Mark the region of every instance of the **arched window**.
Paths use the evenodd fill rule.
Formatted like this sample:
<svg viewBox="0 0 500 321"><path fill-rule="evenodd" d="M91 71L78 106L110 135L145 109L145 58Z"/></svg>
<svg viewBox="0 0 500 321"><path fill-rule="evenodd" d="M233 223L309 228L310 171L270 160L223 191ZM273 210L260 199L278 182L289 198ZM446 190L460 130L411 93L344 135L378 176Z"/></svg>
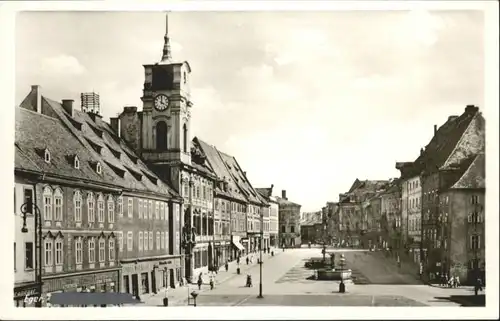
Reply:
<svg viewBox="0 0 500 321"><path fill-rule="evenodd" d="M93 193L88 193L87 199L88 205L88 222L94 222L95 220L95 201Z"/></svg>
<svg viewBox="0 0 500 321"><path fill-rule="evenodd" d="M188 137L187 127L185 123L183 126L183 151L186 153L188 149L187 145L188 141L187 142L188 138L187 135Z"/></svg>
<svg viewBox="0 0 500 321"><path fill-rule="evenodd" d="M74 208L75 222L81 222L82 220L82 197L81 192L77 190L74 194Z"/></svg>
<svg viewBox="0 0 500 321"><path fill-rule="evenodd" d="M157 150L159 150L164 151L168 149L168 129L167 124L163 121L159 121L156 125L156 146Z"/></svg>
<svg viewBox="0 0 500 321"><path fill-rule="evenodd" d="M52 220L52 191L49 186L45 187L43 192L44 210L44 219L49 221Z"/></svg>
<svg viewBox="0 0 500 321"><path fill-rule="evenodd" d="M112 196L109 196L108 199L108 223L114 223L114 211L115 207L114 200Z"/></svg>
<svg viewBox="0 0 500 321"><path fill-rule="evenodd" d="M63 197L62 192L58 187L55 191L54 195L55 217L54 216L55 221L57 221L61 222L62 220L62 211Z"/></svg>
<svg viewBox="0 0 500 321"><path fill-rule="evenodd" d="M105 219L104 212L104 200L102 194L100 194L99 193L97 202L98 210L98 222L103 223L104 223Z"/></svg>

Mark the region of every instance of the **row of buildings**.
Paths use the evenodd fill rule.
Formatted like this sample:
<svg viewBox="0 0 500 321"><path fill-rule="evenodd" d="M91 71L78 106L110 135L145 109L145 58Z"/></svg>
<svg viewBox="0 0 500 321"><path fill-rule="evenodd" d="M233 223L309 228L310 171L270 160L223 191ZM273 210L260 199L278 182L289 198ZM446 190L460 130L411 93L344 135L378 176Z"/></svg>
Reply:
<svg viewBox="0 0 500 321"><path fill-rule="evenodd" d="M323 234L328 243L343 246L389 249L398 260L414 261L416 274L420 269L424 278L433 279L439 274L458 275L463 280L473 281L478 275L484 278L485 254L484 220L485 214L485 121L477 106L467 106L461 116L450 116L442 126L435 125L432 140L421 150L417 160L409 162L398 162L394 165L401 173L400 177L384 180L355 180L347 192L339 195L339 202L329 202L322 210L327 232Z"/></svg>
<svg viewBox="0 0 500 321"><path fill-rule="evenodd" d="M37 272L41 271L43 294L67 291L84 291L127 292L139 296L145 293L156 293L160 288L175 287L185 280L189 282L201 272L222 266L225 262L263 247L294 245L301 233L293 218L300 206L287 200L285 190L280 198L272 196L274 188L254 188L236 158L197 137L191 138L191 115L193 108L190 92L191 65L184 61L179 62L172 59L167 31L162 57L159 63L144 65L145 73L141 112L135 107L125 107L118 117L111 118L109 124L102 119L98 94L89 93L81 94L82 109L78 110L71 99L56 101L44 96L39 86L34 86L16 110L14 211L15 217L14 265L15 275L14 300L17 306L25 305L24 296L37 295ZM36 237L35 218L41 223L41 241ZM33 204L33 208L26 210L26 204Z"/></svg>

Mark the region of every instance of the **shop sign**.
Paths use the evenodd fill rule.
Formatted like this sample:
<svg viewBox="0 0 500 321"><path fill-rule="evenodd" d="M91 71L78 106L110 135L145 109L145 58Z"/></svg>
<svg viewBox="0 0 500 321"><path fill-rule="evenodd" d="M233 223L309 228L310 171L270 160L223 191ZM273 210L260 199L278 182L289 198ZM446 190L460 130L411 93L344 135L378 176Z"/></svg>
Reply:
<svg viewBox="0 0 500 321"><path fill-rule="evenodd" d="M14 297L17 298L25 297L38 296L38 292L36 287L31 287L33 288L28 288L14 289Z"/></svg>

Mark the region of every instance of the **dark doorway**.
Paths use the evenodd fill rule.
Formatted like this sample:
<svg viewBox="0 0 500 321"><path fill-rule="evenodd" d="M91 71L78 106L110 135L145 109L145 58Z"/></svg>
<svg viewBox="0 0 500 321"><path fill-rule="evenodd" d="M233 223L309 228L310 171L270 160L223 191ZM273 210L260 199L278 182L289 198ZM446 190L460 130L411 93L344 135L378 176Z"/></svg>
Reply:
<svg viewBox="0 0 500 321"><path fill-rule="evenodd" d="M130 276L126 275L123 277L124 289L125 293L130 293L130 290L129 277Z"/></svg>
<svg viewBox="0 0 500 321"><path fill-rule="evenodd" d="M170 286L171 288L175 288L175 282L174 273L174 269L170 269Z"/></svg>
<svg viewBox="0 0 500 321"><path fill-rule="evenodd" d="M148 273L146 272L142 273L141 274L141 294L144 293L149 293L149 282Z"/></svg>
<svg viewBox="0 0 500 321"><path fill-rule="evenodd" d="M138 276L137 274L133 274L132 277L132 293L136 298L139 297L139 289Z"/></svg>
<svg viewBox="0 0 500 321"><path fill-rule="evenodd" d="M156 284L156 277L154 269L151 273L151 284L152 292L156 294L157 293Z"/></svg>
<svg viewBox="0 0 500 321"><path fill-rule="evenodd" d="M157 150L164 151L168 149L168 129L167 124L163 121L159 121L156 125L156 146Z"/></svg>

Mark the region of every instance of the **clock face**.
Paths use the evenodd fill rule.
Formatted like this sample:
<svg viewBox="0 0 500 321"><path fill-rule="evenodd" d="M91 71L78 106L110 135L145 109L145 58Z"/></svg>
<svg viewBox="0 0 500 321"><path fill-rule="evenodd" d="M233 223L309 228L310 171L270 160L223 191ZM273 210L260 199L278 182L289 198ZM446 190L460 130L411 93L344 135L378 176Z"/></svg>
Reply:
<svg viewBox="0 0 500 321"><path fill-rule="evenodd" d="M167 96L162 94L160 94L156 96L154 100L154 105L157 110L162 111L166 110L168 107L169 101Z"/></svg>

